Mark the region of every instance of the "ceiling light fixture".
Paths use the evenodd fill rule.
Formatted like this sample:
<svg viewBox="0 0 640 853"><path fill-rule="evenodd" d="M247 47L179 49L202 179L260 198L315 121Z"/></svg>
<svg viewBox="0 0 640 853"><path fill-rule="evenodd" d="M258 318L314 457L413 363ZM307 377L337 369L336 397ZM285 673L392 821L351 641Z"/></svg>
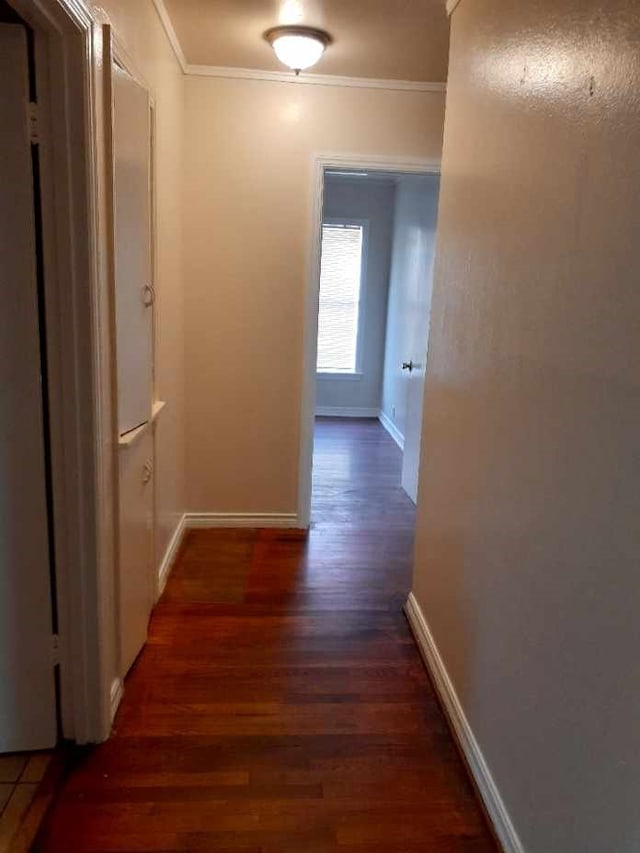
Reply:
<svg viewBox="0 0 640 853"><path fill-rule="evenodd" d="M301 71L308 68L317 63L322 56L327 46L332 43L332 38L326 31L311 27L299 25L284 25L271 28L264 33L264 37L272 47L278 59L298 75Z"/></svg>

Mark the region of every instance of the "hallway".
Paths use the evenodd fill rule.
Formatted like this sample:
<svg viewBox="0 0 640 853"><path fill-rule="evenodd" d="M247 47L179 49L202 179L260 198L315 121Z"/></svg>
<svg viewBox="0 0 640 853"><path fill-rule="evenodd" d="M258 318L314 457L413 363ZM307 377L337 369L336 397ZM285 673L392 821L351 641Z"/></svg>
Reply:
<svg viewBox="0 0 640 853"><path fill-rule="evenodd" d="M151 624L150 640L130 676L111 740L83 755L69 777L34 849L44 851L195 851L249 853L383 853L489 851L496 850L443 718L401 610L410 586L414 507L399 486L401 453L377 421L321 420L317 424L314 463L313 525L308 537L289 531L208 530L190 531Z"/></svg>

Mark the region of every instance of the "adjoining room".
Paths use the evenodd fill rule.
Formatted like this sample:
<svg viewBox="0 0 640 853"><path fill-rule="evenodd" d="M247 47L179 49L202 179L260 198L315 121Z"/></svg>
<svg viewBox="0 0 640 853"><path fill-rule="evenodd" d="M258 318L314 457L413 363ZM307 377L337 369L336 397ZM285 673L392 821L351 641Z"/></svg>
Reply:
<svg viewBox="0 0 640 853"><path fill-rule="evenodd" d="M329 513L336 522L350 509L358 513L376 512L390 519L392 506L397 503L400 517L412 518L412 509L406 495L416 504L424 382L427 352L439 184L439 175L361 170L326 169L324 179L320 258L315 441L314 450L314 492L311 518L316 524Z"/></svg>

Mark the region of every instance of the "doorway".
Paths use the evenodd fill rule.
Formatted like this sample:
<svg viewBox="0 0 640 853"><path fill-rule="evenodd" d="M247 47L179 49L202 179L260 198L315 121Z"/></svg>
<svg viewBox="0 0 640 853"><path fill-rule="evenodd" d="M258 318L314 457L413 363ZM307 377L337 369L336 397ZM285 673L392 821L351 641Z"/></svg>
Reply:
<svg viewBox="0 0 640 853"><path fill-rule="evenodd" d="M335 464L346 461L336 448L350 448L347 455L353 456L358 435L363 443L362 465L376 464L373 457L366 462L366 446L378 442L383 450L387 442L395 444L389 458L396 454L397 484L415 505L417 496L424 383L428 337L440 173L434 164L411 168L338 167L324 164L321 173L321 202L316 212L315 312L310 324L315 330L313 376L313 414L314 451L308 465L314 472L309 520L314 523L322 503L320 477L327 477L326 455L329 438L336 445ZM389 462L386 478L388 487L396 486ZM358 464L354 463L354 478L363 475ZM348 490L357 488L355 480L342 486ZM383 486L371 483L374 490Z"/></svg>

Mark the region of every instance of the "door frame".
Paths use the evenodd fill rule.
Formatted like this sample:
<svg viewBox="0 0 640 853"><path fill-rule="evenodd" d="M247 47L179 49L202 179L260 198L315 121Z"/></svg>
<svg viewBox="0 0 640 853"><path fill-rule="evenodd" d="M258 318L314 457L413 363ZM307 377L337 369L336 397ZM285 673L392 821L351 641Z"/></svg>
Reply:
<svg viewBox="0 0 640 853"><path fill-rule="evenodd" d="M304 314L302 384L299 435L297 527L308 530L311 517L311 502L314 428L316 399L316 371L322 218L325 174L327 170L376 171L410 174L440 175L441 171L441 158L411 158L398 156L323 153L314 155L312 162L309 226Z"/></svg>
<svg viewBox="0 0 640 853"><path fill-rule="evenodd" d="M46 313L51 411L51 442L60 677L61 728L63 737L82 743L102 741L109 735L121 688L114 678L116 659L115 591L116 531L115 425L113 407L113 335L110 152L110 131L106 108L110 97L102 71L103 36L108 34L108 21L81 0L9 0L10 4L35 32L42 186Z"/></svg>

